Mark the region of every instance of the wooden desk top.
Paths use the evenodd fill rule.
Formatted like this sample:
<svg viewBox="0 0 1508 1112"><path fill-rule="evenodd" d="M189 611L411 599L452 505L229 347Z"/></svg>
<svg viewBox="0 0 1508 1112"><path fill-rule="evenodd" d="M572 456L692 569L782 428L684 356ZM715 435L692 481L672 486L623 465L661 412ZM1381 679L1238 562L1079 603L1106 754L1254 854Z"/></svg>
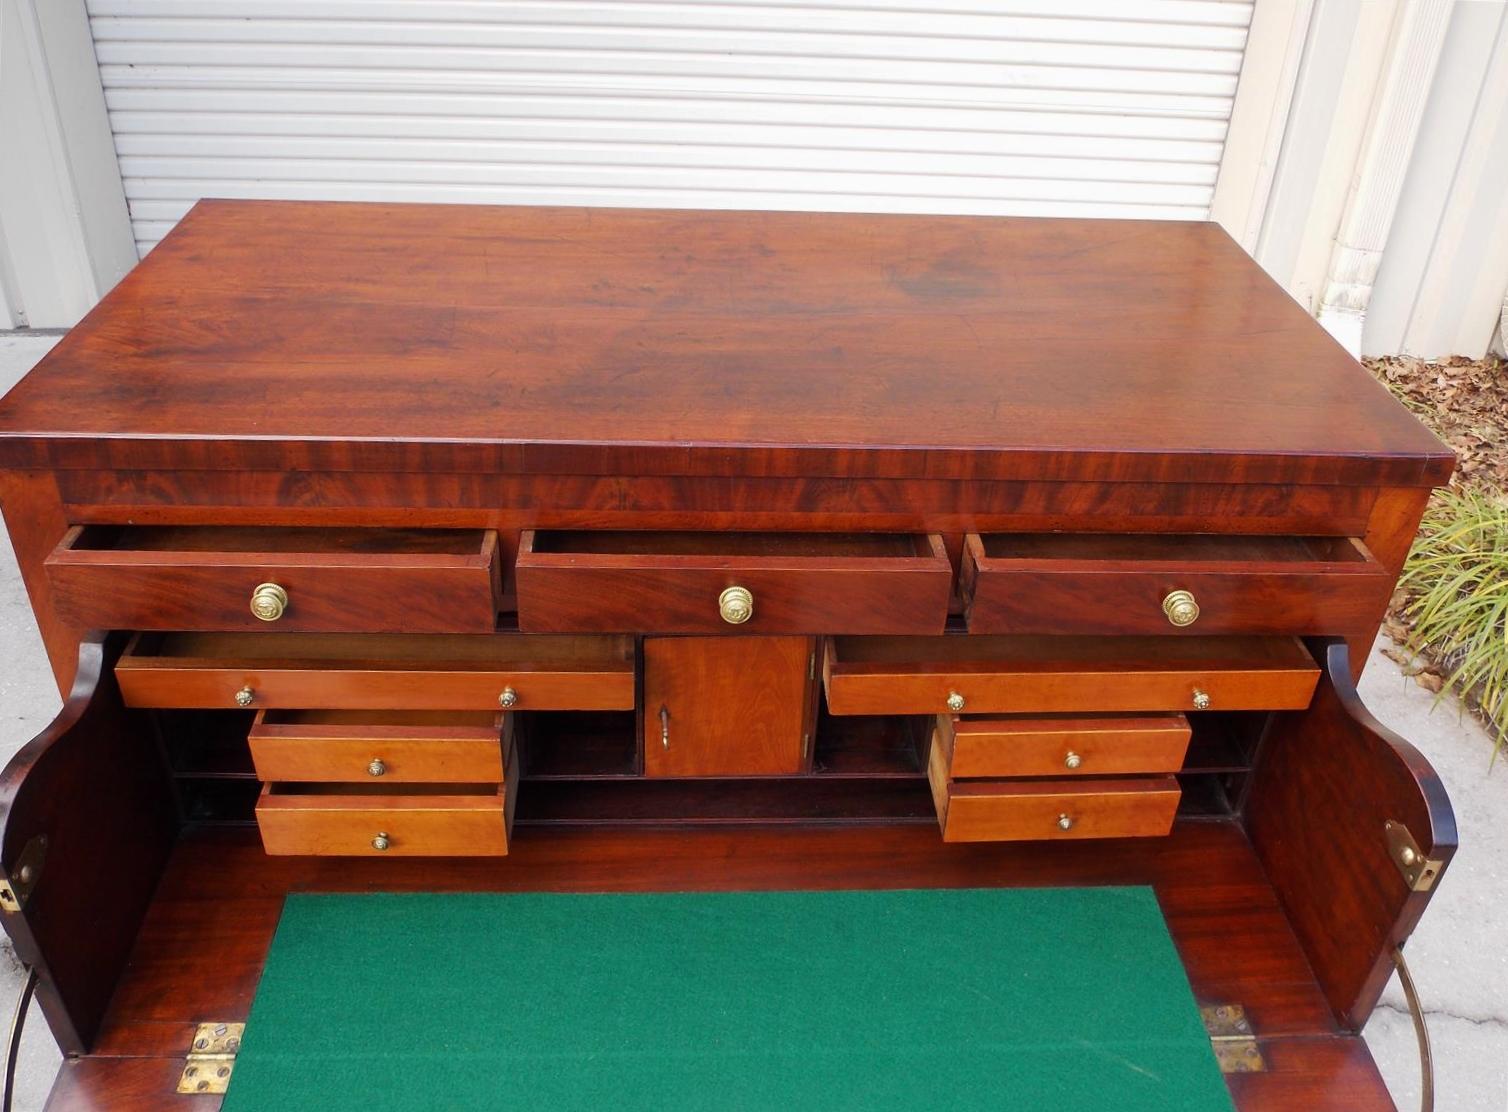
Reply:
<svg viewBox="0 0 1508 1112"><path fill-rule="evenodd" d="M598 473L1194 480L1426 485L1446 479L1453 458L1214 224L1033 219L204 201L0 404L0 466L485 471Z"/></svg>

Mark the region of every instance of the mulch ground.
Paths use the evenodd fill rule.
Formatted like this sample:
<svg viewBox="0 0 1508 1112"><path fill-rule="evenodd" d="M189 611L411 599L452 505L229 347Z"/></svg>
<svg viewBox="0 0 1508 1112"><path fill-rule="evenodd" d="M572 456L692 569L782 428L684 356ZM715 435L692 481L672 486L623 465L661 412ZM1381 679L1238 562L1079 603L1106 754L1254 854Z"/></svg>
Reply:
<svg viewBox="0 0 1508 1112"><path fill-rule="evenodd" d="M1458 357L1433 362L1402 356L1363 361L1369 369L1401 402L1456 452L1459 462L1450 484L1508 493L1508 361L1490 356L1476 361ZM1433 692L1440 692L1453 663L1400 648L1383 650L1422 686ZM1408 597L1402 592L1395 596L1384 622L1384 630L1399 647L1410 642L1411 624L1403 614ZM1481 716L1474 699L1467 698L1468 705Z"/></svg>
<svg viewBox="0 0 1508 1112"><path fill-rule="evenodd" d="M1458 357L1436 362L1403 357L1392 357L1365 361L1368 367L1414 414L1457 452L1460 461L1451 485L1461 483L1508 492L1508 398L1508 362L1491 355L1480 362Z"/></svg>

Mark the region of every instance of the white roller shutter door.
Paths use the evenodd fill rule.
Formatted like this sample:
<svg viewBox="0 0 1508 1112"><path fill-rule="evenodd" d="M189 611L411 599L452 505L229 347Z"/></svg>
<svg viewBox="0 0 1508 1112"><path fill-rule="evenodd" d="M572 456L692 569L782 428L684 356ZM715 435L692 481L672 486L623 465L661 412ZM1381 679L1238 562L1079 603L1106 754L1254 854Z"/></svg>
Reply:
<svg viewBox="0 0 1508 1112"><path fill-rule="evenodd" d="M528 0L86 0L139 249L145 252L201 196L1196 218L1207 217L1251 15L1251 3L1211 0L946 0L937 11L911 0L825 0L815 3Z"/></svg>

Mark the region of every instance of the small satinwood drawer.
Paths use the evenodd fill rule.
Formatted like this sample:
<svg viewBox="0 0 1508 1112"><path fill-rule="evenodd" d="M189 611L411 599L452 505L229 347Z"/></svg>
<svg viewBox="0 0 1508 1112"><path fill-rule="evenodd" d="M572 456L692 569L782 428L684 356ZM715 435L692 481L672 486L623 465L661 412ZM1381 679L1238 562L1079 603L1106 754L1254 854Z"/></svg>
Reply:
<svg viewBox="0 0 1508 1112"><path fill-rule="evenodd" d="M1181 794L1176 779L1170 776L1103 780L1087 779L1064 780L968 781L950 780L935 757L929 764L929 777L944 841L960 842L1151 837L1166 835L1171 829Z"/></svg>
<svg viewBox="0 0 1508 1112"><path fill-rule="evenodd" d="M508 852L514 782L504 784L454 784L413 786L401 794L384 791L379 786L360 784L273 783L265 785L255 811L266 853L276 855L364 856L502 856Z"/></svg>
<svg viewBox="0 0 1508 1112"><path fill-rule="evenodd" d="M1259 633L1316 634L1368 629L1376 625L1391 590L1392 578L1359 539L1338 537L1100 534L970 534L966 540L960 579L970 631L981 633L1054 634Z"/></svg>
<svg viewBox="0 0 1508 1112"><path fill-rule="evenodd" d="M394 633L489 632L496 628L501 571L498 536L494 531L363 528L169 526L90 526L73 526L45 562L53 604L66 624L87 629L190 630L279 630Z"/></svg>
<svg viewBox="0 0 1508 1112"><path fill-rule="evenodd" d="M257 708L343 710L632 710L635 705L635 652L632 637L612 636L310 634L154 633L137 635L116 664L116 677L127 706L162 708Z"/></svg>
<svg viewBox="0 0 1508 1112"><path fill-rule="evenodd" d="M1011 716L994 717L938 715L933 744L938 747L951 778L1072 776L1087 777L1144 773L1173 773L1182 767L1192 731L1184 714Z"/></svg>
<svg viewBox="0 0 1508 1112"><path fill-rule="evenodd" d="M258 712L248 738L256 773L264 781L419 783L467 783L504 782L503 753L511 748L512 715L506 712L263 710Z"/></svg>
<svg viewBox="0 0 1508 1112"><path fill-rule="evenodd" d="M524 532L515 566L519 628L536 632L745 633L941 633L946 621L953 572L940 536L918 534L595 532Z"/></svg>
<svg viewBox="0 0 1508 1112"><path fill-rule="evenodd" d="M828 709L832 714L1021 714L1305 709L1318 681L1319 669L1300 641L1290 637L1026 637L951 635L935 637L837 637L827 640L823 675Z"/></svg>

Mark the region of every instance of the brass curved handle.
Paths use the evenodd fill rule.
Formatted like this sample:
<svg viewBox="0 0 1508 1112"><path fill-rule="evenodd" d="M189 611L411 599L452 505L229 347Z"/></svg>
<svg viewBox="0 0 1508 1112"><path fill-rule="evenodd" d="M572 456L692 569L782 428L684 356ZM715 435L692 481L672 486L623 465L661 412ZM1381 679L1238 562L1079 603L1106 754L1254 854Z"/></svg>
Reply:
<svg viewBox="0 0 1508 1112"><path fill-rule="evenodd" d="M1200 615L1200 608L1192 593L1182 588L1171 592L1163 599L1162 606L1168 621L1175 627L1186 627L1195 623Z"/></svg>
<svg viewBox="0 0 1508 1112"><path fill-rule="evenodd" d="M960 692L953 691L948 694L946 701L947 708L951 711L956 713L961 711L965 708L966 702L965 698Z"/></svg>
<svg viewBox="0 0 1508 1112"><path fill-rule="evenodd" d="M285 589L276 583L264 582L254 589L250 602L250 610L255 617L266 622L273 622L282 617L288 605L289 597Z"/></svg>
<svg viewBox="0 0 1508 1112"><path fill-rule="evenodd" d="M367 767L368 774L373 777L380 777L386 774L387 768L384 761L379 758L374 758Z"/></svg>
<svg viewBox="0 0 1508 1112"><path fill-rule="evenodd" d="M723 590L718 598L719 613L723 620L730 624L741 624L747 622L753 615L753 597L751 592L744 587L734 585Z"/></svg>
<svg viewBox="0 0 1508 1112"><path fill-rule="evenodd" d="M385 832L380 832L375 835L371 841L372 848L380 852L388 849L390 845L389 835Z"/></svg>
<svg viewBox="0 0 1508 1112"><path fill-rule="evenodd" d="M253 703L255 696L254 690L251 686L247 685L238 690L234 696L235 703L240 707L248 707Z"/></svg>

